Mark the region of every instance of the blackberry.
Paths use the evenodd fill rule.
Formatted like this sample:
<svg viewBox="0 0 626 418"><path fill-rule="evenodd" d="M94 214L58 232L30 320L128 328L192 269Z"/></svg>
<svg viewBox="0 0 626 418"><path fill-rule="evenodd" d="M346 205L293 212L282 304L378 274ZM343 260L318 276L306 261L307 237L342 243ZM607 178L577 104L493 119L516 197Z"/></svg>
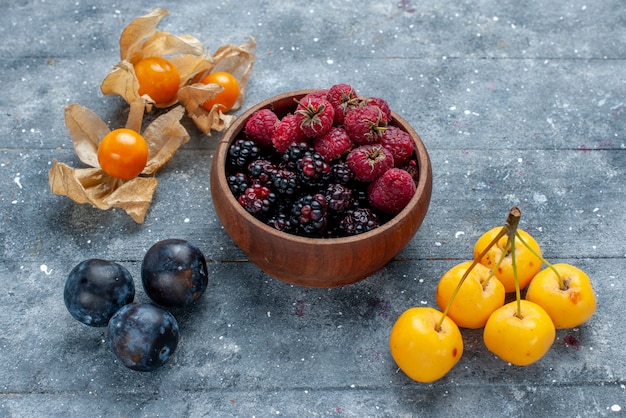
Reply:
<svg viewBox="0 0 626 418"><path fill-rule="evenodd" d="M228 152L228 163L237 170L245 170L250 162L254 161L260 155L260 149L254 141L246 139L236 139L230 146Z"/></svg>
<svg viewBox="0 0 626 418"><path fill-rule="evenodd" d="M276 201L276 195L267 187L258 184L254 184L249 187L238 197L238 201L244 209L259 219L263 219L270 215Z"/></svg>
<svg viewBox="0 0 626 418"><path fill-rule="evenodd" d="M289 233L293 230L291 220L289 214L279 212L271 216L266 223L270 226L274 228L279 231Z"/></svg>
<svg viewBox="0 0 626 418"><path fill-rule="evenodd" d="M344 185L350 184L354 179L354 174L347 164L348 163L342 162L337 162L331 166L330 181Z"/></svg>
<svg viewBox="0 0 626 418"><path fill-rule="evenodd" d="M271 182L271 186L274 191L278 194L282 196L292 196L298 191L299 187L298 177L296 173L285 169L279 169L272 172Z"/></svg>
<svg viewBox="0 0 626 418"><path fill-rule="evenodd" d="M341 184L336 183L332 183L327 186L325 191L325 195L327 200L329 210L337 213L341 213L345 211L351 207L352 203L352 191L347 187Z"/></svg>
<svg viewBox="0 0 626 418"><path fill-rule="evenodd" d="M266 186L270 184L271 182L273 172L276 170L276 166L269 160L265 159L257 159L248 164L248 172L249 178L252 183L260 184Z"/></svg>
<svg viewBox="0 0 626 418"><path fill-rule="evenodd" d="M323 156L316 152L307 152L298 162L297 169L301 183L314 189L322 187L329 182L331 167Z"/></svg>
<svg viewBox="0 0 626 418"><path fill-rule="evenodd" d="M293 205L291 215L291 222L298 233L305 236L314 237L320 237L328 225L327 212L327 204L326 197L320 192L315 194L307 194L300 197Z"/></svg>
<svg viewBox="0 0 626 418"><path fill-rule="evenodd" d="M229 187L234 196L238 198L250 185L248 178L246 174L241 172L236 173L228 176L227 181Z"/></svg>
<svg viewBox="0 0 626 418"><path fill-rule="evenodd" d="M315 152L311 145L307 142L294 142L289 145L286 151L282 155L281 160L280 167L287 170L295 172L297 168L298 162L308 153Z"/></svg>
<svg viewBox="0 0 626 418"><path fill-rule="evenodd" d="M376 228L380 225L380 222L377 215L368 208L357 208L347 212L345 217L339 222L339 231L347 236L351 236L367 232Z"/></svg>
<svg viewBox="0 0 626 418"><path fill-rule="evenodd" d="M369 202L367 190L365 185L360 182L355 184L355 186L352 191L353 202L352 209L361 208L365 208L369 207Z"/></svg>

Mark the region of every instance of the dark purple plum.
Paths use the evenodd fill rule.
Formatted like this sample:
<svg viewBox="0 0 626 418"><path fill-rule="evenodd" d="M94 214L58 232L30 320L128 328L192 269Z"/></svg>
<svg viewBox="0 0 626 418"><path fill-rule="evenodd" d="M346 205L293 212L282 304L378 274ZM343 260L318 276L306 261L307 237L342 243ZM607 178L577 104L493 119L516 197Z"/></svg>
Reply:
<svg viewBox="0 0 626 418"><path fill-rule="evenodd" d="M149 303L133 303L122 307L110 320L108 326L108 336L110 349L125 366L135 371L152 371L163 365L176 350L179 340L179 324L173 315L165 309Z"/></svg>
<svg viewBox="0 0 626 418"><path fill-rule="evenodd" d="M179 239L169 239L158 242L147 251L142 264L142 282L146 293L156 304L167 307L185 307L190 305L201 297L207 288L208 280L208 272L205 257L199 248L193 243Z"/></svg>
<svg viewBox="0 0 626 418"><path fill-rule="evenodd" d="M135 294L135 286L131 275L127 269L120 265L107 260L97 259L88 259L75 266L69 274L64 287L64 302L70 314L76 319L84 324L95 327L102 327L107 325L110 318L123 306L133 302Z"/></svg>

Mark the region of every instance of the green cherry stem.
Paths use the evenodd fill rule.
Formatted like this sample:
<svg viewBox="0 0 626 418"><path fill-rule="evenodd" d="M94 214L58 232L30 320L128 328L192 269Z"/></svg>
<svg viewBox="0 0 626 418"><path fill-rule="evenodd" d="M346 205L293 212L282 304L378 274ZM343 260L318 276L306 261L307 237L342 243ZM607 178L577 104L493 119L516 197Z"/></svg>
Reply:
<svg viewBox="0 0 626 418"><path fill-rule="evenodd" d="M517 309L516 316L522 320L521 309L521 292L518 275L516 262L515 245L515 239L516 235L514 233L510 239L512 251L511 253L512 259L512 265L514 276Z"/></svg>
<svg viewBox="0 0 626 418"><path fill-rule="evenodd" d="M534 255L539 259L549 268L554 272L557 277L559 284L560 290L567 290L567 286L565 282L555 267L550 263L541 255L536 252L523 238L517 231L516 235L517 239Z"/></svg>
<svg viewBox="0 0 626 418"><path fill-rule="evenodd" d="M516 316L521 319L522 318L521 311L521 292L518 275L516 262L515 241L516 235L518 235L518 228L521 215L520 208L514 207L510 211L506 223L508 240L507 245L507 249L510 253L512 258L512 265L514 277L516 296L517 309Z"/></svg>
<svg viewBox="0 0 626 418"><path fill-rule="evenodd" d="M467 277L473 269L488 252L503 236L508 235L510 242L511 238L511 231L513 231L513 239L515 235L521 214L518 208L513 207L510 212L504 225L498 233L480 254L472 262L459 281L452 294L442 314L440 319L435 328L436 332L440 330L442 325L455 298ZM498 265L503 261L500 258ZM491 274L488 279L489 280L491 278Z"/></svg>
<svg viewBox="0 0 626 418"><path fill-rule="evenodd" d="M482 257L478 257L480 258L474 260L469 267L465 272L459 281L452 294L442 314L441 318L437 324L435 328L436 331L440 331L442 325L455 298L463 284L466 279L471 271L479 262Z"/></svg>

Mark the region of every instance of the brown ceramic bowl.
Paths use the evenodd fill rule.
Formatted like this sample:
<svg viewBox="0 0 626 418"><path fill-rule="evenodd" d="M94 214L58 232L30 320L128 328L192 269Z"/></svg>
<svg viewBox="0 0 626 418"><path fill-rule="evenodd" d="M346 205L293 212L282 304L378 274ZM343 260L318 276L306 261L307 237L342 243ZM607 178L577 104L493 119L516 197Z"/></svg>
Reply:
<svg viewBox="0 0 626 418"><path fill-rule="evenodd" d="M432 170L427 150L418 135L409 124L396 114L392 113L392 123L409 133L414 138L419 174L416 193L407 206L397 215L374 230L351 237L331 238L307 238L278 231L253 217L238 203L227 184L226 167L227 152L231 143L243 133L247 119L256 111L263 108L270 108L280 117L295 110L294 99L298 99L313 90L302 90L275 96L252 107L235 120L223 135L217 146L212 163L210 179L211 193L216 213L227 233L245 254L249 260L269 275L286 282L304 286L321 288L342 286L357 282L371 275L388 263L412 238L419 228L426 214L430 202L432 187Z"/></svg>

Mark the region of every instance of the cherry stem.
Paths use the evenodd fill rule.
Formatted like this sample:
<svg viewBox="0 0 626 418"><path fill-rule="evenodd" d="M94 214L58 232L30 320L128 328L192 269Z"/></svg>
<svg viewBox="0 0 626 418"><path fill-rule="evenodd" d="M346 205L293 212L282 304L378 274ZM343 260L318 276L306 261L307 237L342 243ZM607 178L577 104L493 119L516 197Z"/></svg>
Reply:
<svg viewBox="0 0 626 418"><path fill-rule="evenodd" d="M140 134L144 114L145 108L145 103L143 99L139 98L130 103L130 107L129 114L127 119L126 128L134 131Z"/></svg>
<svg viewBox="0 0 626 418"><path fill-rule="evenodd" d="M514 276L515 289L516 297L516 302L517 306L516 315L519 319L522 319L521 308L521 292L518 275L516 262L515 241L515 237L516 237L515 233L510 237L510 241L512 250L511 254L512 260L512 265Z"/></svg>
<svg viewBox="0 0 626 418"><path fill-rule="evenodd" d="M440 319L435 328L436 332L440 331L442 325L455 298L467 277L476 265L478 264L494 245L496 245L501 238L508 234L510 238L509 229L510 231L509 225L514 224L516 229L519 219L520 214L519 209L514 207L509 214L509 215L505 224L498 233L479 255L474 259L459 281L450 298L444 310ZM517 210L517 221L515 221L511 214L514 209ZM487 280L487 281L492 277L492 273ZM498 267L502 260L502 259L498 263Z"/></svg>
<svg viewBox="0 0 626 418"><path fill-rule="evenodd" d="M545 259L542 255L538 253L526 242L518 231L516 235L518 240L534 255L542 261L549 268L554 272L557 277L560 289L564 290L568 289L562 277L554 266Z"/></svg>
<svg viewBox="0 0 626 418"><path fill-rule="evenodd" d="M435 328L436 331L439 332L451 306L462 285L474 267L478 264L482 257L478 257L477 259L474 259L459 281L452 294L440 319Z"/></svg>
<svg viewBox="0 0 626 418"><path fill-rule="evenodd" d="M521 309L521 292L518 275L516 262L515 241L521 216L521 212L519 208L513 207L510 211L504 226L508 240L505 249L511 253L515 287L517 307L516 317L522 318Z"/></svg>

